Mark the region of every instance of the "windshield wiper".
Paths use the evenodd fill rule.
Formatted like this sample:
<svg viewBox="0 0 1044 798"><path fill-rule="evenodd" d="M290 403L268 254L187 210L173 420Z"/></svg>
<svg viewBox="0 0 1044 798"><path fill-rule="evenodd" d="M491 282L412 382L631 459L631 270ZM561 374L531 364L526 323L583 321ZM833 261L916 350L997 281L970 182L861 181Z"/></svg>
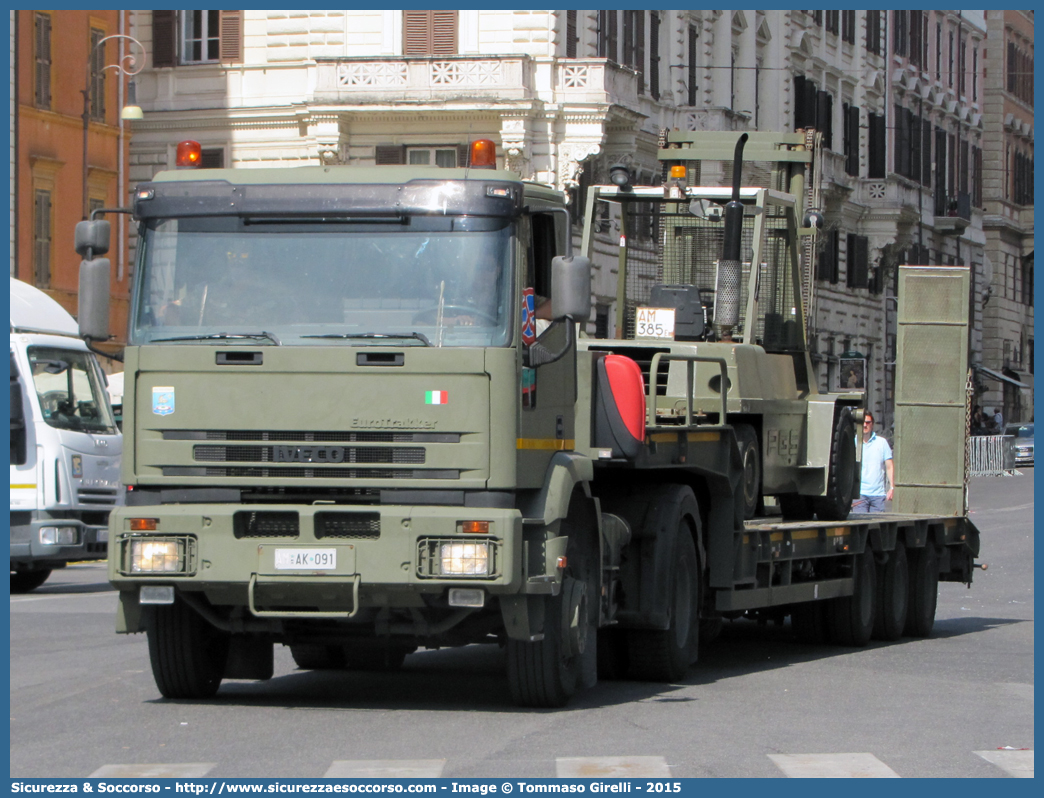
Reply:
<svg viewBox="0 0 1044 798"><path fill-rule="evenodd" d="M300 338L334 339L361 339L372 340L395 339L416 339L422 342L426 346L431 346L430 340L423 334L419 332L397 333L381 333L372 332L368 333L335 333L303 335Z"/></svg>
<svg viewBox="0 0 1044 798"><path fill-rule="evenodd" d="M277 345L281 345L279 338L273 333L265 331L254 333L232 333L222 332L216 333L173 337L156 339L152 339L151 343L160 342L192 341L197 340L217 340L240 339L252 339L267 338Z"/></svg>

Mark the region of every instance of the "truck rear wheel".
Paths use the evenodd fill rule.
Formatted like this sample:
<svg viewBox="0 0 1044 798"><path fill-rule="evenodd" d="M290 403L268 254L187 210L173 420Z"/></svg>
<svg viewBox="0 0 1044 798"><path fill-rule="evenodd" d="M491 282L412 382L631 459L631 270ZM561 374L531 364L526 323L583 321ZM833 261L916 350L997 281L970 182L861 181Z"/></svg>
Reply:
<svg viewBox="0 0 1044 798"><path fill-rule="evenodd" d="M229 648L229 635L213 627L183 601L176 598L174 605L154 606L147 629L150 659L155 682L162 695L170 699L200 699L214 696L222 680Z"/></svg>
<svg viewBox="0 0 1044 798"><path fill-rule="evenodd" d="M843 407L838 409L832 433L827 495L813 499L814 508L818 519L828 521L839 521L847 519L855 496L857 471L855 436L855 428L850 408Z"/></svg>
<svg viewBox="0 0 1044 798"><path fill-rule="evenodd" d="M929 542L924 548L910 551L909 607L904 632L907 636L920 637L929 637L933 628L937 605L939 576L938 571L938 560L933 546Z"/></svg>
<svg viewBox="0 0 1044 798"><path fill-rule="evenodd" d="M856 556L853 566L854 588L851 596L833 599L828 602L827 615L831 640L842 645L860 647L865 646L870 640L874 624L875 608L876 576L874 561L872 552L868 550Z"/></svg>
<svg viewBox="0 0 1044 798"><path fill-rule="evenodd" d="M889 641L897 640L902 634L906 624L909 604L909 569L905 546L901 541L897 541L895 548L889 555L887 563L878 570L877 597L877 606L873 634L874 639Z"/></svg>
<svg viewBox="0 0 1044 798"><path fill-rule="evenodd" d="M681 518L676 535L673 556L674 566L671 576L668 629L663 630L632 629L628 631L630 669L632 677L642 680L672 682L683 678L698 656L700 575L694 541L688 523Z"/></svg>
<svg viewBox="0 0 1044 798"><path fill-rule="evenodd" d="M13 594L27 593L41 586L47 579L53 570L49 569L38 569L36 570L11 572L10 591Z"/></svg>
<svg viewBox="0 0 1044 798"><path fill-rule="evenodd" d="M750 424L736 424L734 428L740 453L743 469L740 487L744 520L756 517L761 503L761 456L758 436L756 431Z"/></svg>
<svg viewBox="0 0 1044 798"><path fill-rule="evenodd" d="M338 670L347 667L347 660L344 647L337 645L311 644L292 644L290 648L292 658L300 670Z"/></svg>
<svg viewBox="0 0 1044 798"><path fill-rule="evenodd" d="M561 534L567 536L566 568L558 596L546 596L543 640L531 642L509 639L507 648L508 682L513 701L522 706L555 708L564 706L580 686L593 686L597 679L597 631L599 611L599 554L594 542L597 531L592 509L581 491L576 491L572 497L568 517L561 523Z"/></svg>

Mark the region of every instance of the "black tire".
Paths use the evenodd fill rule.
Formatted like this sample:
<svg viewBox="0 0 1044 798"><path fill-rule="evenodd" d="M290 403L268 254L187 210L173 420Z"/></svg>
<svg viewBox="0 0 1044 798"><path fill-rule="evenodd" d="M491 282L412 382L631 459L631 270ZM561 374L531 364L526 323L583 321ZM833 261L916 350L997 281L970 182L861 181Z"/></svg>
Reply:
<svg viewBox="0 0 1044 798"><path fill-rule="evenodd" d="M777 498L784 522L813 520L815 512L811 497L797 494L779 494Z"/></svg>
<svg viewBox="0 0 1044 798"><path fill-rule="evenodd" d="M827 601L813 601L792 606L791 612L791 626L799 642L814 645L824 644L829 638L829 634L826 610Z"/></svg>
<svg viewBox="0 0 1044 798"><path fill-rule="evenodd" d="M150 658L155 683L164 697L170 699L202 699L214 696L222 680L229 649L229 634L216 629L180 599L176 599L174 604L154 607L147 625L147 634Z"/></svg>
<svg viewBox="0 0 1044 798"><path fill-rule="evenodd" d="M892 641L899 639L903 633L907 620L909 604L909 567L905 546L901 541L897 541L895 549L888 553L888 560L884 566L878 569L877 598L876 614L873 632L874 639Z"/></svg>
<svg viewBox="0 0 1044 798"><path fill-rule="evenodd" d="M910 561L909 604L904 633L908 636L925 638L930 636L933 628L937 605L939 577L938 568L938 559L934 549L930 543L922 549L908 551Z"/></svg>
<svg viewBox="0 0 1044 798"><path fill-rule="evenodd" d="M299 669L306 670L337 670L347 668L348 662L344 647L337 645L311 644L290 644L291 655Z"/></svg>
<svg viewBox="0 0 1044 798"><path fill-rule="evenodd" d="M855 428L850 408L842 407L837 410L832 434L827 496L814 498L813 504L817 517L825 521L841 521L848 518L855 495L858 463L856 458Z"/></svg>
<svg viewBox="0 0 1044 798"><path fill-rule="evenodd" d="M734 429L737 439L743 470L740 486L744 520L755 517L762 505L761 488L761 456L758 436L756 430L749 424L735 424Z"/></svg>
<svg viewBox="0 0 1044 798"><path fill-rule="evenodd" d="M47 579L52 572L52 569L38 569L36 570L11 572L11 577L10 592L13 594L20 594L29 592L41 586Z"/></svg>
<svg viewBox="0 0 1044 798"><path fill-rule="evenodd" d="M674 682L683 678L698 656L699 630L700 571L691 529L686 519L681 518L678 525L672 559L674 564L671 574L668 629L662 630L635 629L628 632L630 671L632 677L639 680L665 682Z"/></svg>
<svg viewBox="0 0 1044 798"><path fill-rule="evenodd" d="M829 600L826 609L830 637L832 641L841 645L860 647L864 646L869 642L873 629L875 612L876 574L873 553L868 550L856 556L853 566L854 590L853 595Z"/></svg>
<svg viewBox="0 0 1044 798"><path fill-rule="evenodd" d="M599 549L595 542L597 533L593 509L581 492L576 491L571 502L568 517L562 523L560 533L568 537L566 556L567 565L559 595L546 597L543 640L531 642L509 639L507 649L508 681L513 700L520 706L555 708L564 706L580 686L592 686L597 680L597 630L599 614L600 578Z"/></svg>

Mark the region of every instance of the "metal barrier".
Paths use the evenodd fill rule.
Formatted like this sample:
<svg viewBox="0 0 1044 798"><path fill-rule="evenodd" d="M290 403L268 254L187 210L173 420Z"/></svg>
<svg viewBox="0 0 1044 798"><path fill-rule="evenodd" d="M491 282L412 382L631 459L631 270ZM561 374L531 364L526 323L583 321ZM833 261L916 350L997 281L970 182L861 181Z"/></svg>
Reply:
<svg viewBox="0 0 1044 798"><path fill-rule="evenodd" d="M1015 438L1011 436L969 436L969 476L993 476L1010 475L1015 473Z"/></svg>

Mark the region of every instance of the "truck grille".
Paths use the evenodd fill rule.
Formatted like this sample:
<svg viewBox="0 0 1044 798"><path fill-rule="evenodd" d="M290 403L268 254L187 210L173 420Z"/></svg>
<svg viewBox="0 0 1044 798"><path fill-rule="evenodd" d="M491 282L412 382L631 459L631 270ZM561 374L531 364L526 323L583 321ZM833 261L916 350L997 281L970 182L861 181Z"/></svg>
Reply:
<svg viewBox="0 0 1044 798"><path fill-rule="evenodd" d="M317 539L331 538L342 539L376 539L380 537L380 513L359 513L319 512L314 515L314 534Z"/></svg>
<svg viewBox="0 0 1044 798"><path fill-rule="evenodd" d="M295 512L265 512L245 511L235 513L233 517L233 530L236 538L298 537L300 529L299 515Z"/></svg>
<svg viewBox="0 0 1044 798"><path fill-rule="evenodd" d="M453 480L461 478L458 469L433 469L429 470L326 467L309 468L305 467L208 467L162 466L162 476L179 477L226 477L311 479L316 478L357 479L402 479L425 480Z"/></svg>
<svg viewBox="0 0 1044 798"><path fill-rule="evenodd" d="M222 430L163 430L163 440L234 441L288 442L309 443L321 442L346 443L459 443L460 433L394 432L303 431Z"/></svg>
<svg viewBox="0 0 1044 798"><path fill-rule="evenodd" d="M79 489L77 493L79 503L90 505L102 505L110 507L114 507L117 502L117 491L114 489Z"/></svg>
<svg viewBox="0 0 1044 798"><path fill-rule="evenodd" d="M323 450L316 456L324 458L323 462L408 464L415 465L424 464L426 460L425 449L418 447L341 447L337 446L319 447L278 447L241 445L235 446L197 445L192 448L195 461L214 462L291 462L295 459L300 463L303 456L306 462L314 462L307 453L308 448Z"/></svg>

